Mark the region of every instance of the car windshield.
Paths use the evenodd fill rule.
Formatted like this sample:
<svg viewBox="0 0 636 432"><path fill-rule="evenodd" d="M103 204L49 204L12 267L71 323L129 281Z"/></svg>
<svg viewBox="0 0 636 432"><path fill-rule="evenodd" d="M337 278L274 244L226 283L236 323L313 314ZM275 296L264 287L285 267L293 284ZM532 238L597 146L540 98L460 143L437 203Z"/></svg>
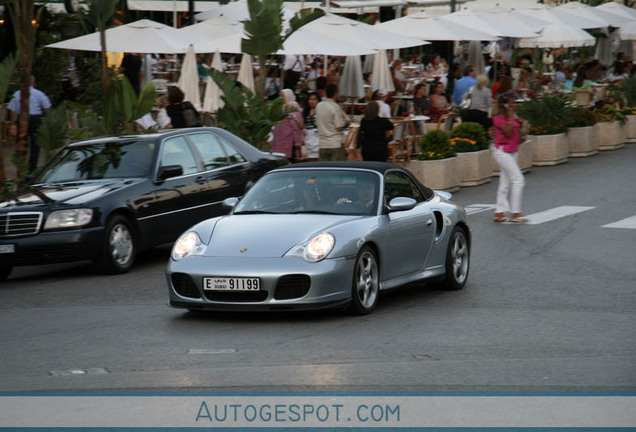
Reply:
<svg viewBox="0 0 636 432"><path fill-rule="evenodd" d="M43 183L115 178L144 177L148 175L153 158L155 143L150 141L127 141L129 142L106 143L97 143L81 146L68 148L58 154L54 159L39 175L35 181Z"/></svg>
<svg viewBox="0 0 636 432"><path fill-rule="evenodd" d="M356 215L374 215L377 209L379 176L369 172L346 170L285 170L266 175L254 185L237 205L234 210L234 214L266 213L287 214L313 213L318 214Z"/></svg>

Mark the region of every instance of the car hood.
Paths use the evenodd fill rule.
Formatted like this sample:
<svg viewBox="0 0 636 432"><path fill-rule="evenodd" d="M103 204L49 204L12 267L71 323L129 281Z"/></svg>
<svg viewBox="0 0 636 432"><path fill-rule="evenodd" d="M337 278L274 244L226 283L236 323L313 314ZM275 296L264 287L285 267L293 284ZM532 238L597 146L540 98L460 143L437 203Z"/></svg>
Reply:
<svg viewBox="0 0 636 432"><path fill-rule="evenodd" d="M49 206L54 205L81 205L113 191L141 181L141 179L110 179L106 180L79 182L68 182L56 184L38 184L32 185L24 189L17 193L9 195L6 200L0 203L0 209Z"/></svg>
<svg viewBox="0 0 636 432"><path fill-rule="evenodd" d="M244 257L281 257L294 246L310 239L316 235L338 225L361 218L361 216L348 216L332 215L289 214L285 215L233 215L222 218L217 222L208 244L205 256Z"/></svg>

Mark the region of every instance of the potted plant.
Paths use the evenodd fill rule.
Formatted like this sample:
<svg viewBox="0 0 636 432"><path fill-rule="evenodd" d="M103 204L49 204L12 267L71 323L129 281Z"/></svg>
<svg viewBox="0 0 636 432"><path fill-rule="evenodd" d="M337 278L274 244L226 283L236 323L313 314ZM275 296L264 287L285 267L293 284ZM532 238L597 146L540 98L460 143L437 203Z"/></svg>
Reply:
<svg viewBox="0 0 636 432"><path fill-rule="evenodd" d="M595 107L594 110L598 123L600 139L599 144L599 150L613 150L624 147L625 139L625 133L623 130L623 125L626 121L626 117L620 109L616 107L613 103L605 102Z"/></svg>
<svg viewBox="0 0 636 432"><path fill-rule="evenodd" d="M636 76L630 76L619 83L612 95L615 99L620 101L623 113L626 117L625 128L625 142L630 143L636 142Z"/></svg>
<svg viewBox="0 0 636 432"><path fill-rule="evenodd" d="M578 106L570 106L567 111L567 119L565 124L568 128L569 152L569 157L585 157L598 153L600 137L595 114L589 109Z"/></svg>
<svg viewBox="0 0 636 432"><path fill-rule="evenodd" d="M567 107L571 104L572 98L558 93L554 94L547 93L519 104L517 111L518 116L529 123L529 138L532 143L533 155L533 165L544 166L556 165L567 161L569 153L569 148L566 134L567 128L565 124Z"/></svg>
<svg viewBox="0 0 636 432"><path fill-rule="evenodd" d="M452 130L450 142L451 149L455 151L459 160L459 168L460 182L461 186L477 186L489 182L492 177L492 170L490 159L491 158L485 131L480 124L473 122L463 122Z"/></svg>
<svg viewBox="0 0 636 432"><path fill-rule="evenodd" d="M407 165L408 169L425 185L433 189L451 192L458 190L460 185L458 158L456 156L450 144L450 136L447 132L440 130L436 130L427 133L423 136L420 142L421 153Z"/></svg>

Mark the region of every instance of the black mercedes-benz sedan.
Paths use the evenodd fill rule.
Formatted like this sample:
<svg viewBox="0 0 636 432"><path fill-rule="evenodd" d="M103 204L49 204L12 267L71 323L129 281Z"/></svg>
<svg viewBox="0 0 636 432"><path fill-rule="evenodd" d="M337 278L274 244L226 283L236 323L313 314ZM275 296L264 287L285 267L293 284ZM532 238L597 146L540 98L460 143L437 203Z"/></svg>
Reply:
<svg viewBox="0 0 636 432"><path fill-rule="evenodd" d="M268 171L289 162L284 158L263 152L225 130L217 128L191 128L136 135L96 138L67 145L49 161L26 187L0 200L0 280L6 279L14 266L93 260L99 272L114 274L126 272L131 268L137 252L157 245L174 241L186 229L198 222L228 212L222 205L224 198L239 196L255 181Z"/></svg>

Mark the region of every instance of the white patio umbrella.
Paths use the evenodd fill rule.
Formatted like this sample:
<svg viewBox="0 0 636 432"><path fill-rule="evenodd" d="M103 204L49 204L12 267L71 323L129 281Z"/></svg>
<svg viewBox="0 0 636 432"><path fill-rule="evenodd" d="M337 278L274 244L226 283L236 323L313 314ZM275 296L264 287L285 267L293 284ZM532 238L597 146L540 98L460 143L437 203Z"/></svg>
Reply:
<svg viewBox="0 0 636 432"><path fill-rule="evenodd" d="M361 60L359 56L348 56L346 59L343 72L339 84L339 93L341 96L355 99L360 99L365 96L363 75L362 70Z"/></svg>
<svg viewBox="0 0 636 432"><path fill-rule="evenodd" d="M238 75L237 80L238 81L253 92L255 91L254 70L250 54L243 54L242 57Z"/></svg>
<svg viewBox="0 0 636 432"><path fill-rule="evenodd" d="M544 27L539 37L533 38L524 38L519 40L519 47L536 48L549 48L593 46L595 43L595 38L585 31L573 26L562 24L551 24Z"/></svg>
<svg viewBox="0 0 636 432"><path fill-rule="evenodd" d="M430 17L426 14L412 14L382 23L375 26L396 34L405 35L409 35L412 37L429 41L459 41L482 40L486 41L500 39L493 34L483 31L467 28L450 21L444 21L439 17Z"/></svg>
<svg viewBox="0 0 636 432"><path fill-rule="evenodd" d="M516 38L529 37L534 37L538 34L524 28L513 25L499 19L488 14L483 14L468 10L463 10L440 17L444 21L453 22L464 27L484 31L499 37L512 37Z"/></svg>
<svg viewBox="0 0 636 432"><path fill-rule="evenodd" d="M385 50L381 50L375 55L371 87L372 91L382 89L390 92L395 90L391 73L388 63L387 55Z"/></svg>
<svg viewBox="0 0 636 432"><path fill-rule="evenodd" d="M346 37L341 35L333 35L325 34L316 30L303 26L288 37L284 44L283 49L279 51L279 54L331 55L336 56L362 55L375 53L376 51L372 45L363 41L348 41Z"/></svg>
<svg viewBox="0 0 636 432"><path fill-rule="evenodd" d="M618 35L621 40L636 40L636 21L633 22L627 25L621 26L617 31Z"/></svg>
<svg viewBox="0 0 636 432"><path fill-rule="evenodd" d="M206 86L203 104L203 111L214 113L224 106L224 103L221 98L222 91L210 76L208 76ZM215 52L211 67L220 71L223 72L220 51Z"/></svg>
<svg viewBox="0 0 636 432"><path fill-rule="evenodd" d="M197 111L201 110L201 102L199 86L199 79L196 59L196 55L192 46L190 46L187 51L182 64L180 75L177 85L185 94L184 100L191 102Z"/></svg>
<svg viewBox="0 0 636 432"><path fill-rule="evenodd" d="M201 21L221 16L234 21L239 22L243 20L249 19L249 10L246 1L240 0L241 1L236 1L210 9L195 15L195 19ZM294 16L294 12L291 9L283 8L283 15L285 19L289 19Z"/></svg>
<svg viewBox="0 0 636 432"><path fill-rule="evenodd" d="M195 24L184 27L181 29L192 33L195 33L210 39L218 39L233 34L243 34L243 30L244 28L243 23L229 19L223 16L218 16Z"/></svg>
<svg viewBox="0 0 636 432"><path fill-rule="evenodd" d="M518 13L522 15L527 16L549 22L552 24L559 24L573 26L582 29L591 29L604 27L604 25L597 20L591 20L568 12L562 9L551 9L542 5L537 5L531 8L518 9Z"/></svg>
<svg viewBox="0 0 636 432"><path fill-rule="evenodd" d="M607 12L624 17L628 17L633 20L636 20L636 9L631 8L615 2L607 2L595 7L595 9L603 10L603 11Z"/></svg>
<svg viewBox="0 0 636 432"><path fill-rule="evenodd" d="M576 1L568 3L566 3L555 8L555 9L564 11L591 20L597 20L605 24L603 27L611 26L618 27L625 25L632 21L629 17L616 15L594 7L588 6Z"/></svg>
<svg viewBox="0 0 636 432"><path fill-rule="evenodd" d="M423 41L419 38L410 37L389 32L379 26L374 26L358 21L331 14L328 14L302 27L298 32L302 32L305 29L361 46L368 46L374 49L393 49L420 46L429 43Z"/></svg>
<svg viewBox="0 0 636 432"><path fill-rule="evenodd" d="M484 14L490 15L491 17L503 22L537 33L549 22L543 20L520 14L517 10L510 9L500 6L495 6L484 10Z"/></svg>
<svg viewBox="0 0 636 432"><path fill-rule="evenodd" d="M189 33L182 33L178 30L160 23L145 19L112 28L106 30L106 49L110 52L151 53L184 54L192 44L195 52L207 52L203 46L207 41L202 36ZM45 47L53 48L86 51L101 51L100 33L97 32L48 45Z"/></svg>

